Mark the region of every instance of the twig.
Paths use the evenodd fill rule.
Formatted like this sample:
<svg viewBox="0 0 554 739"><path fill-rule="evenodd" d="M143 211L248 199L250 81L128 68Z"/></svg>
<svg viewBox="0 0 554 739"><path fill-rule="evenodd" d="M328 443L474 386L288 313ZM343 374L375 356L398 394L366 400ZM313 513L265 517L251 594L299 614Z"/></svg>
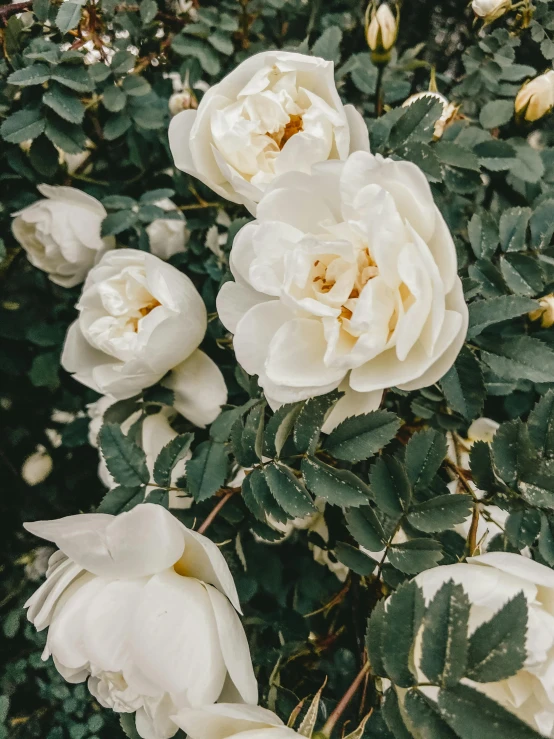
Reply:
<svg viewBox="0 0 554 739"><path fill-rule="evenodd" d="M199 528L197 533L203 534L214 520L218 514L231 497L235 494L235 490L231 490L221 499L213 509Z"/></svg>
<svg viewBox="0 0 554 739"><path fill-rule="evenodd" d="M383 113L383 103L382 86L385 67L384 65L380 65L378 69L376 85L375 94L375 103L376 117L380 117Z"/></svg>
<svg viewBox="0 0 554 739"><path fill-rule="evenodd" d="M327 737L329 737L332 731L361 684L364 680L365 676L369 673L370 667L369 661L366 661L362 668L332 713L322 729L321 734Z"/></svg>
<svg viewBox="0 0 554 739"><path fill-rule="evenodd" d="M472 556L477 546L477 535L480 513L478 504L474 502L473 510L472 519L468 536L467 543L468 547L469 555Z"/></svg>
<svg viewBox="0 0 554 739"><path fill-rule="evenodd" d="M4 19L9 17L14 14L21 12L29 8L32 4L32 0L26 0L23 2L16 3L5 5L0 5L0 18Z"/></svg>

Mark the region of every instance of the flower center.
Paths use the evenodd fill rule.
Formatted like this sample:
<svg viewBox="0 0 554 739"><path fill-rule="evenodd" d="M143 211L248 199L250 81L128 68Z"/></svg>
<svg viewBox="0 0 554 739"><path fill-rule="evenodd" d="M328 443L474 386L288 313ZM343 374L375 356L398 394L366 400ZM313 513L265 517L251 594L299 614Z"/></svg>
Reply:
<svg viewBox="0 0 554 739"><path fill-rule="evenodd" d="M267 133L268 136L276 142L276 143L281 151L289 139L295 134L303 130L303 120L301 115L294 114L290 116L289 121L286 125L274 133Z"/></svg>
<svg viewBox="0 0 554 739"><path fill-rule="evenodd" d="M137 310L140 315L131 317L130 322L132 329L135 333L138 332L138 326L139 322L142 318L146 316L155 308L162 304L156 299L152 297L150 301L145 305Z"/></svg>

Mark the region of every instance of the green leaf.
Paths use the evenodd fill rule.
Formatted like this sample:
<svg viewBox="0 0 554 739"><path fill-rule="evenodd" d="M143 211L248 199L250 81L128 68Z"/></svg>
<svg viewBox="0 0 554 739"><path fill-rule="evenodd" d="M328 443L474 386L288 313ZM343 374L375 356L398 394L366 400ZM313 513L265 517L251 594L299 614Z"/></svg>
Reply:
<svg viewBox="0 0 554 739"><path fill-rule="evenodd" d="M126 94L132 97L141 97L149 93L152 89L150 83L142 76L135 74L131 74L124 78L122 84L123 89Z"/></svg>
<svg viewBox="0 0 554 739"><path fill-rule="evenodd" d="M470 150L453 142L447 141L437 141L434 146L434 150L441 162L449 166L472 170L478 172L480 171L480 165L478 157Z"/></svg>
<svg viewBox="0 0 554 739"><path fill-rule="evenodd" d="M191 56L197 59L205 72L210 75L215 75L219 74L221 67L218 54L212 47L212 46L202 39L194 38L187 35L183 34L174 36L171 46L173 50L178 54L185 57Z"/></svg>
<svg viewBox="0 0 554 739"><path fill-rule="evenodd" d="M296 447L299 452L313 453L316 449L320 434L321 428L328 413L334 404L337 402L341 395L338 391L334 391L325 395L317 396L306 401L303 406L296 421L294 429L294 442Z"/></svg>
<svg viewBox="0 0 554 739"><path fill-rule="evenodd" d="M50 114L49 118L46 123L45 133L52 143L60 148L65 152L69 154L78 154L86 150L87 140L83 128L79 125L73 124L66 121L54 114Z"/></svg>
<svg viewBox="0 0 554 739"><path fill-rule="evenodd" d="M340 46L342 39L342 31L336 24L327 28L316 41L312 48L312 55L326 59L333 62L337 65L340 61Z"/></svg>
<svg viewBox="0 0 554 739"><path fill-rule="evenodd" d="M251 461L250 464L255 464L257 461L262 459L262 448L264 429L264 423L265 403L259 403L250 410L247 414L242 435L242 444L243 450L248 452Z"/></svg>
<svg viewBox="0 0 554 739"><path fill-rule="evenodd" d="M116 139L123 135L130 127L132 123L131 119L127 113L123 113L111 116L105 124L103 130L105 140L111 141Z"/></svg>
<svg viewBox="0 0 554 739"><path fill-rule="evenodd" d="M252 475L250 474L245 477L242 483L241 490L242 499L255 518L263 523L266 523L266 512L253 493L251 483L251 479Z"/></svg>
<svg viewBox="0 0 554 739"><path fill-rule="evenodd" d="M53 177L57 172L59 164L59 153L52 143L48 139L44 134L33 140L29 153L30 160L34 168L41 174L46 177Z"/></svg>
<svg viewBox="0 0 554 739"><path fill-rule="evenodd" d="M21 87L41 84L49 79L50 79L50 65L38 63L18 70L9 75L7 81L9 84L21 86Z"/></svg>
<svg viewBox="0 0 554 739"><path fill-rule="evenodd" d="M464 677L468 648L468 625L470 610L469 598L460 585L451 580L443 584L426 609L423 624L422 652L420 666L427 679L431 682L444 687L453 687Z"/></svg>
<svg viewBox="0 0 554 739"><path fill-rule="evenodd" d="M81 18L81 3L75 2L71 2L71 0L65 0L60 6L56 16L56 25L62 34L64 34L70 30L77 27Z"/></svg>
<svg viewBox="0 0 554 739"><path fill-rule="evenodd" d="M382 707L382 713L387 726L390 730L394 739L414 739L413 735L407 728L404 722L399 706L398 698L394 689L390 688L385 694L385 698Z"/></svg>
<svg viewBox="0 0 554 739"><path fill-rule="evenodd" d="M530 469L525 471L523 475L523 479L519 481L518 487L525 501L531 505L536 507L554 510L554 476L549 472L543 472L540 467L538 470Z"/></svg>
<svg viewBox="0 0 554 739"><path fill-rule="evenodd" d="M532 546L538 535L541 527L541 516L540 512L534 509L525 509L512 512L507 519L504 527L506 535L511 544L520 550L527 546Z"/></svg>
<svg viewBox="0 0 554 739"><path fill-rule="evenodd" d="M433 429L427 429L414 434L406 447L405 461L408 477L415 491L423 490L429 486L447 454L447 444L445 435Z"/></svg>
<svg viewBox="0 0 554 739"><path fill-rule="evenodd" d="M529 467L534 457L527 427L519 418L509 422L503 423L495 434L492 444L492 451L495 464L502 479L509 484L513 485Z"/></svg>
<svg viewBox="0 0 554 739"><path fill-rule="evenodd" d="M302 471L307 488L316 496L324 498L331 505L357 507L369 503L370 493L368 486L353 473L347 470L338 469L324 463L313 457L308 457L302 461Z"/></svg>
<svg viewBox="0 0 554 739"><path fill-rule="evenodd" d="M500 265L502 274L507 285L515 294L532 297L542 292L544 285L542 268L536 257L525 254L509 254L500 258Z"/></svg>
<svg viewBox="0 0 554 739"><path fill-rule="evenodd" d="M299 414L303 406L303 402L283 405L275 412L268 422L264 434L264 440L265 454L271 458L279 456L283 447L293 430L294 425Z"/></svg>
<svg viewBox="0 0 554 739"><path fill-rule="evenodd" d="M480 259L475 263L470 265L468 271L470 277L480 283L480 292L486 297L494 297L508 293L509 291L498 268L490 261Z"/></svg>
<svg viewBox="0 0 554 739"><path fill-rule="evenodd" d="M459 739L458 735L451 729L440 714L437 704L425 695L420 690L411 690L405 695L403 707L414 736L423 739Z"/></svg>
<svg viewBox="0 0 554 739"><path fill-rule="evenodd" d="M413 575L436 566L444 556L440 542L430 539L417 538L398 544L393 544L388 551L388 560L395 568L406 574Z"/></svg>
<svg viewBox="0 0 554 739"><path fill-rule="evenodd" d="M539 552L543 558L551 567L554 566L554 517L543 513L539 514L535 509L532 513L539 515L540 525L540 530L538 546Z"/></svg>
<svg viewBox="0 0 554 739"><path fill-rule="evenodd" d="M505 100L494 100L485 104L481 111L479 118L480 124L486 129L496 128L509 122L513 116L514 110L513 102Z"/></svg>
<svg viewBox="0 0 554 739"><path fill-rule="evenodd" d="M397 518L403 515L408 508L411 497L411 487L406 470L398 460L392 456L384 455L378 459L371 469L371 494L379 509L389 515Z"/></svg>
<svg viewBox="0 0 554 739"><path fill-rule="evenodd" d="M373 674L383 677L387 677L387 673L383 661L383 641L387 616L385 608L385 600L382 600L377 603L368 620L365 642L372 671Z"/></svg>
<svg viewBox="0 0 554 739"><path fill-rule="evenodd" d="M486 328L497 323L520 316L537 309L538 305L535 301L530 300L524 297L512 296L502 296L498 297L476 301L469 305L469 321L468 338L473 338L478 335Z"/></svg>
<svg viewBox="0 0 554 739"><path fill-rule="evenodd" d="M471 246L477 259L488 259L495 253L499 241L498 226L491 214L485 211L481 213L474 213L468 225L468 234Z"/></svg>
<svg viewBox="0 0 554 739"><path fill-rule="evenodd" d="M270 490L277 503L281 506L286 513L293 517L302 517L314 512L317 510L314 505L310 496L302 484L288 467L278 463L272 463L264 468L263 473Z"/></svg>
<svg viewBox="0 0 554 739"><path fill-rule="evenodd" d="M79 65L69 64L60 64L52 69L51 75L53 80L77 92L89 92L93 90L94 86L88 73L87 68ZM96 64L92 67L102 67L102 64Z"/></svg>
<svg viewBox="0 0 554 739"><path fill-rule="evenodd" d="M507 142L502 140L490 138L492 139L478 143L474 148L474 151L480 159L481 166L491 171L500 171L510 169L516 158L516 150Z"/></svg>
<svg viewBox="0 0 554 739"><path fill-rule="evenodd" d="M196 448L186 466L186 474L187 488L196 501L200 502L212 496L224 485L227 474L228 462L227 454L224 444L212 441L205 441Z"/></svg>
<svg viewBox="0 0 554 739"><path fill-rule="evenodd" d="M137 505L144 502L145 494L145 490L144 486L139 486L129 487L120 485L107 492L96 510L97 513L102 513L114 515L130 510Z"/></svg>
<svg viewBox="0 0 554 739"><path fill-rule="evenodd" d="M481 358L499 377L509 380L521 380L525 379L535 382L551 382L554 375L554 353L546 344L535 338L528 336L522 336L518 338L510 337L506 339L497 338L491 339L480 338L479 343L482 348Z"/></svg>
<svg viewBox="0 0 554 739"><path fill-rule="evenodd" d="M125 713L120 716L119 720L121 728L125 734L128 739L140 739L140 736L136 730L135 723L135 714L129 714Z"/></svg>
<svg viewBox="0 0 554 739"><path fill-rule="evenodd" d="M138 220L138 214L133 210L121 210L107 215L102 222L101 233L103 237L111 235L116 235L134 226Z"/></svg>
<svg viewBox="0 0 554 739"><path fill-rule="evenodd" d="M526 639L528 611L525 595L521 592L509 601L489 620L479 626L471 636L469 643L466 677L477 682L488 683L506 679L514 675L523 667L526 657Z"/></svg>
<svg viewBox="0 0 554 739"><path fill-rule="evenodd" d="M385 545L387 540L382 525L373 511L369 506L362 506L359 508L348 509L345 516L348 530L360 546L372 552L378 552L382 550Z"/></svg>
<svg viewBox="0 0 554 739"><path fill-rule="evenodd" d="M136 59L135 55L128 51L124 50L121 50L116 52L111 61L110 68L115 75L122 75L127 73L134 69Z"/></svg>
<svg viewBox="0 0 554 739"><path fill-rule="evenodd" d="M269 486L263 473L260 468L255 468L246 478L249 482L252 495L260 509L280 523L284 523L291 518L278 504L276 500L271 493Z"/></svg>
<svg viewBox="0 0 554 739"><path fill-rule="evenodd" d="M469 422L479 416L483 408L486 392L481 366L470 349L463 347L454 364L448 372L440 379L440 385L449 406L455 411L461 414Z"/></svg>
<svg viewBox="0 0 554 739"><path fill-rule="evenodd" d="M367 576L371 574L377 566L377 561L373 559L358 549L344 542L338 542L334 550L337 560L360 576Z"/></svg>
<svg viewBox="0 0 554 739"><path fill-rule="evenodd" d="M461 739L485 739L485 737L498 737L504 739L544 739L541 735L520 719L480 692L468 686L460 684L456 687L441 690L439 694L439 710L446 721Z"/></svg>
<svg viewBox="0 0 554 739"><path fill-rule="evenodd" d="M234 46L231 37L226 33L220 31L216 31L208 36L208 41L216 50L225 55L231 56L234 52Z"/></svg>
<svg viewBox="0 0 554 739"><path fill-rule="evenodd" d="M153 478L156 484L162 487L167 487L171 485L172 471L179 461L185 458L189 450L194 437L193 433L186 433L178 436L171 440L162 448L155 461L153 472Z"/></svg>
<svg viewBox="0 0 554 739"><path fill-rule="evenodd" d="M392 126L389 138L389 145L393 150L405 145L408 141L413 140L427 142L432 140L434 132L434 127L436 122L442 114L442 104L437 100L431 97L422 97L406 108L404 113Z"/></svg>
<svg viewBox="0 0 554 739"><path fill-rule="evenodd" d="M44 24L48 19L50 8L50 0L33 0L32 9L39 22Z"/></svg>
<svg viewBox="0 0 554 739"><path fill-rule="evenodd" d="M505 252L516 252L525 250L527 229L532 210L527 207L514 207L506 210L501 214L499 227L501 248Z"/></svg>
<svg viewBox="0 0 554 739"><path fill-rule="evenodd" d="M413 655L415 640L420 628L424 612L424 602L421 590L416 583L413 581L400 587L387 601L386 616L383 632L383 661L386 673L397 686L408 688L416 683Z"/></svg>
<svg viewBox="0 0 554 739"><path fill-rule="evenodd" d="M25 108L10 115L2 124L0 128L0 134L3 139L11 143L18 144L30 139L35 139L44 131L46 122L40 110L36 108Z"/></svg>
<svg viewBox="0 0 554 739"><path fill-rule="evenodd" d="M463 523L470 514L472 506L472 497L464 494L447 494L436 497L417 505L411 509L407 517L409 523L417 529L426 533L438 532L453 528L455 525Z"/></svg>
<svg viewBox="0 0 554 739"><path fill-rule="evenodd" d="M525 182L533 183L537 183L544 174L545 168L540 153L531 147L526 140L515 138L508 142L515 148L517 156L511 166L511 173Z"/></svg>
<svg viewBox="0 0 554 739"><path fill-rule="evenodd" d="M346 460L354 463L368 458L374 455L394 438L401 424L400 419L394 414L384 410L380 410L369 413L351 417L346 419L336 427L325 441L324 446L335 458Z"/></svg>
<svg viewBox="0 0 554 739"><path fill-rule="evenodd" d="M66 121L77 124L81 123L85 114L85 107L75 95L65 90L62 86L56 85L52 85L49 89L43 96L43 103L52 109Z"/></svg>
<svg viewBox="0 0 554 739"><path fill-rule="evenodd" d="M550 198L542 201L538 207L534 211L530 219L531 243L532 248L539 250L549 246L554 232L554 220L552 216L554 205L554 199Z"/></svg>
<svg viewBox="0 0 554 739"><path fill-rule="evenodd" d="M155 18L158 11L157 3L153 0L141 0L139 7L139 10L142 23L145 25L149 24Z"/></svg>
<svg viewBox="0 0 554 739"><path fill-rule="evenodd" d="M531 441L535 449L541 457L548 459L554 458L554 389L550 389L541 399L530 413L528 421L528 428Z"/></svg>
<svg viewBox="0 0 554 739"><path fill-rule="evenodd" d="M102 97L103 104L106 109L112 112L119 112L125 107L127 100L126 95L121 88L115 85L111 85L104 90Z"/></svg>
<svg viewBox="0 0 554 739"><path fill-rule="evenodd" d="M164 108L158 104L158 100L155 101L145 102L140 97L139 100L141 107L133 107L131 110L131 115L136 124L141 128L148 130L155 130L161 128L165 122L165 115Z"/></svg>
<svg viewBox="0 0 554 739"><path fill-rule="evenodd" d="M115 481L122 486L135 487L149 482L149 475L144 451L123 434L120 427L111 423L104 423L99 433L98 442L108 469Z"/></svg>

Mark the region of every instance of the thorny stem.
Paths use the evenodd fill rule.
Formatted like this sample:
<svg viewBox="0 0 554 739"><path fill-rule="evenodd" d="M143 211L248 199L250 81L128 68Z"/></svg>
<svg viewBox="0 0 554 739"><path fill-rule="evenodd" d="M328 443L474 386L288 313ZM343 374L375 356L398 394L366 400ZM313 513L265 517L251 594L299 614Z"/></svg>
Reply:
<svg viewBox="0 0 554 739"><path fill-rule="evenodd" d="M480 515L479 507L477 503L474 503L473 510L472 519L468 536L467 545L468 545L469 555L472 556L477 546L477 534Z"/></svg>
<svg viewBox="0 0 554 739"><path fill-rule="evenodd" d="M218 514L231 497L235 494L235 490L231 490L222 498L207 517L199 528L197 533L204 534L207 529L217 516Z"/></svg>
<svg viewBox="0 0 554 739"><path fill-rule="evenodd" d="M321 732L324 736L329 737L335 726L360 686L364 680L365 676L369 673L370 667L369 661L366 661L362 668L344 695L341 699L325 724Z"/></svg>

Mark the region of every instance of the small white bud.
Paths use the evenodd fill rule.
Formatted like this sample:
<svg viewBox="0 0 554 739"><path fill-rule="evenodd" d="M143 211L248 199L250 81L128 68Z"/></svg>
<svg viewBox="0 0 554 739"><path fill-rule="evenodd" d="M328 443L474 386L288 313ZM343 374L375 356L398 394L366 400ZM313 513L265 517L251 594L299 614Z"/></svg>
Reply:
<svg viewBox="0 0 554 739"><path fill-rule="evenodd" d="M516 115L528 121L532 122L538 120L550 112L554 106L554 70L551 70L525 83L520 89L516 97L515 104Z"/></svg>
<svg viewBox="0 0 554 739"><path fill-rule="evenodd" d="M44 481L50 474L53 467L53 463L50 456L43 446L39 445L36 451L27 458L23 464L21 471L21 475L23 479L28 485L33 486L37 485Z"/></svg>
<svg viewBox="0 0 554 739"><path fill-rule="evenodd" d="M367 43L372 52L372 57L375 62L387 62L390 55L390 51L395 44L398 32L398 13L395 15L387 3L383 3L377 9L375 5L368 7L366 34Z"/></svg>

